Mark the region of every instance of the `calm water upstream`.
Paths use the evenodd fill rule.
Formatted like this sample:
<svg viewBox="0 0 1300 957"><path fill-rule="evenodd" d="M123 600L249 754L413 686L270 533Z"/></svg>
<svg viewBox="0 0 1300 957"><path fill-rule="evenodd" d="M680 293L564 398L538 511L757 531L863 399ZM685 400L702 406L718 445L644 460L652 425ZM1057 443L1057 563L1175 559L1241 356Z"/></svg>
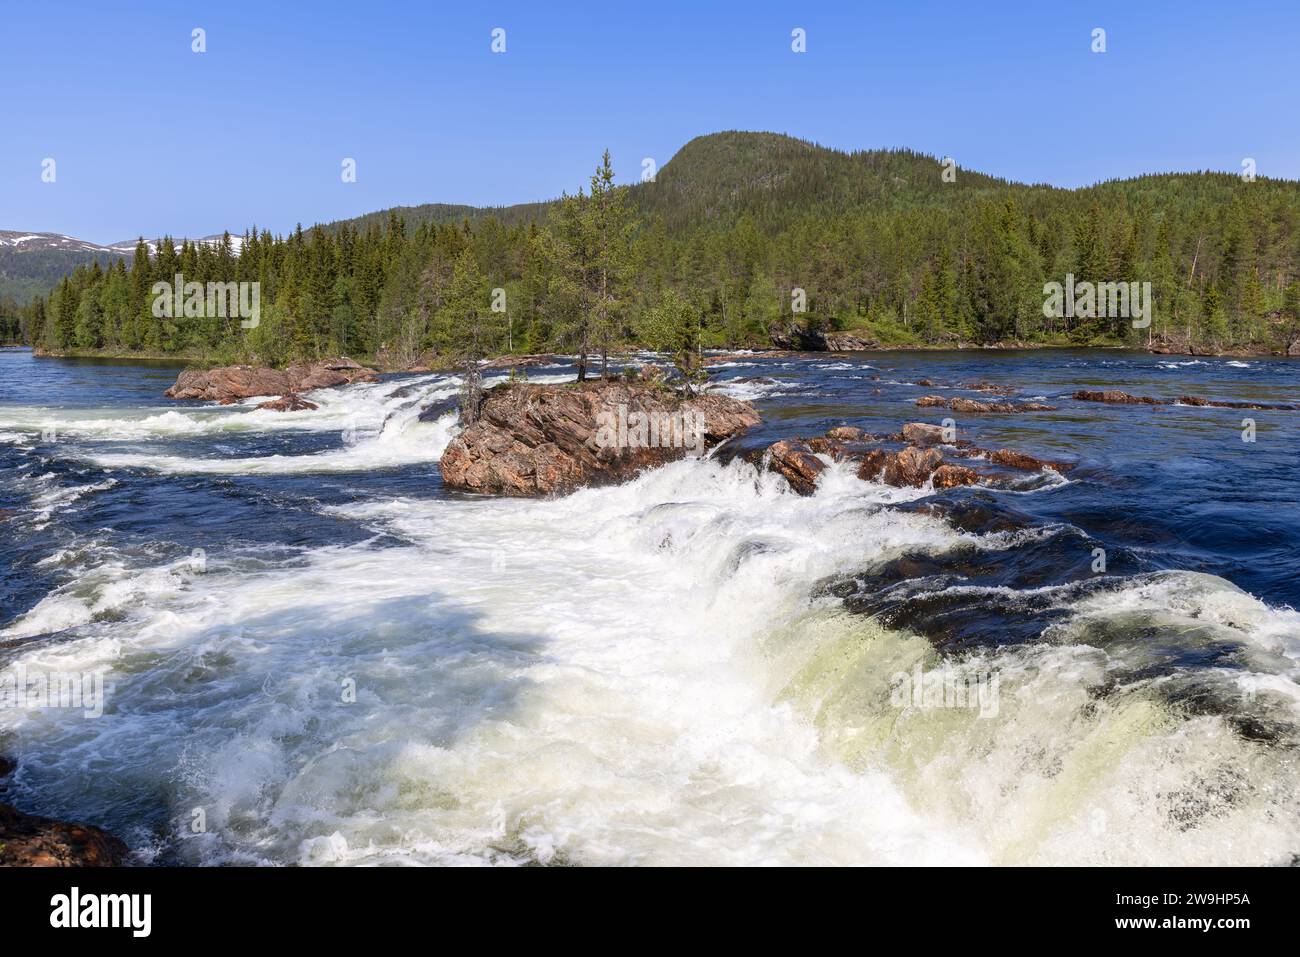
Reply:
<svg viewBox="0 0 1300 957"><path fill-rule="evenodd" d="M953 416L964 439L1079 463L1066 477L1027 473L1011 489L896 489L858 480L847 466L832 466L811 498L743 461L683 460L628 484L549 501L485 500L444 490L437 461L456 428L451 417L421 423L419 410L456 392L455 378L424 374L311 394L320 410L288 414L163 399L177 367L56 360L0 350L0 672L103 672L109 693L102 717L67 708L0 708L0 752L20 761L0 798L30 811L100 824L127 840L145 863L1292 863L1300 849L1300 412L1084 404L1067 398L1077 388L1274 403L1300 402L1300 361L1169 358L1111 351L893 353L731 361L714 368L714 388L755 402L765 421L747 445L853 423L879 433L953 414L912 404L922 394L980 395L920 385L990 380L1059 406L1055 413ZM897 675L953 674L997 691L982 707L898 706ZM568 368L530 369L532 381L565 381Z"/></svg>

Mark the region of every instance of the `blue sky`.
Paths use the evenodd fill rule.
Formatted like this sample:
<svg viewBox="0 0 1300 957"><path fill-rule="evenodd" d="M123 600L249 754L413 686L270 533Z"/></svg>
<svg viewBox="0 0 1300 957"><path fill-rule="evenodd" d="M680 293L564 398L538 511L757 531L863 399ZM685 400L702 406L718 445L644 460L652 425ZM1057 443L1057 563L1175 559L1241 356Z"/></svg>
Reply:
<svg viewBox="0 0 1300 957"><path fill-rule="evenodd" d="M644 156L663 164L692 136L726 129L777 130L845 149L902 146L955 157L960 165L1011 178L1073 186L1151 171L1239 168L1243 157L1255 158L1260 175L1300 178L1300 5L1293 2L881 2L551 3L327 2L293 5L274 2L6 3L0 35L0 228L61 232L100 242L165 233L196 236L255 223L280 231L390 206L434 201L502 204L548 198L581 185L606 146L623 181L636 179ZM807 53L792 53L790 33L797 26L807 31ZM191 52L191 29L206 29L207 53ZM357 182L340 181L344 156L357 160ZM1094 27L1106 29L1107 52L1090 52ZM506 30L506 53L491 53L491 30ZM56 159L57 182L41 183L41 162Z"/></svg>

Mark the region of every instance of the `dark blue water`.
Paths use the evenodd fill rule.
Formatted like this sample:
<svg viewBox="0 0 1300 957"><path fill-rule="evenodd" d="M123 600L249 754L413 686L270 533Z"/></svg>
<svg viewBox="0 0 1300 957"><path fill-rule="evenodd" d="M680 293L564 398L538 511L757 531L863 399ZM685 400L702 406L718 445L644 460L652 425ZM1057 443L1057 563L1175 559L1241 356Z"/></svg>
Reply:
<svg viewBox="0 0 1300 957"><path fill-rule="evenodd" d="M1074 464L1066 481L1046 472L1018 476L1010 487L896 492L837 473L810 499L799 500L746 462L681 464L626 488L584 492L561 502L483 502L444 489L436 462L455 424L418 422L419 410L455 393L447 376L406 376L319 394L320 411L287 415L163 399L178 366L54 360L6 349L0 358L0 662L108 664L119 677L108 715L95 721L0 711L0 749L22 760L8 800L112 826L152 861L210 862L495 861L890 861L904 832L924 851L982 862L1283 862L1300 849L1295 801L1300 523L1300 412L1081 403L1068 397L1078 389L1261 403L1300 403L1300 363L1282 359L1192 359L1098 350L907 352L797 358L733 358L713 366L713 388L754 401L765 423L738 444L749 448L847 423L889 434L906 422L955 419L960 438ZM1001 717L990 725L879 725L878 677L907 660L991 663L1005 675ZM979 379L1059 408L1049 413L964 415L914 405L923 394L996 398L964 386ZM324 709L341 676L359 672L383 692L371 711ZM816 840L786 815L793 802L855 829ZM210 808L211 833L186 841L183 816L193 804ZM529 370L534 380L557 381L572 370L563 365ZM1013 809L1023 822L1008 836L998 821ZM870 794L883 819L853 811ZM818 665L833 646L843 666Z"/></svg>

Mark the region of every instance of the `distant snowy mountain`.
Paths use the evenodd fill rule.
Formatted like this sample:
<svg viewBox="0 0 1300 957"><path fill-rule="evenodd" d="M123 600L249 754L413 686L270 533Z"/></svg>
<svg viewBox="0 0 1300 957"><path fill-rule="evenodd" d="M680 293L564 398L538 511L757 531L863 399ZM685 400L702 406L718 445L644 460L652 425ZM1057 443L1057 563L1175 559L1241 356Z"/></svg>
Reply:
<svg viewBox="0 0 1300 957"><path fill-rule="evenodd" d="M61 234L42 232L0 230L0 298L11 298L19 302L26 302L34 296L46 294L64 275L77 267L97 261L104 267L119 259L130 260L137 246L134 239L103 245ZM195 243L214 246L221 242L221 233L190 240ZM242 246L243 236L231 234L232 249L237 253ZM158 239L146 241L151 254L157 253L158 243ZM183 240L178 237L173 240L179 248Z"/></svg>

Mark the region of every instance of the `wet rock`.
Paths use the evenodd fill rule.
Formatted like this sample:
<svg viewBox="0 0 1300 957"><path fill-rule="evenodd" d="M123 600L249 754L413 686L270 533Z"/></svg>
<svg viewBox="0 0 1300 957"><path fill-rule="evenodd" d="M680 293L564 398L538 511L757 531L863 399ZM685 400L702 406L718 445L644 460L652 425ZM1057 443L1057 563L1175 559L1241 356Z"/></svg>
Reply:
<svg viewBox="0 0 1300 957"><path fill-rule="evenodd" d="M1042 403L1034 402L1011 403L1007 402L990 402L959 397L950 400L949 406L953 411L967 413L993 413L1016 414L1045 411L1055 411L1056 407Z"/></svg>
<svg viewBox="0 0 1300 957"><path fill-rule="evenodd" d="M130 850L126 844L99 828L26 814L7 804L0 803L0 866L119 866L126 860Z"/></svg>
<svg viewBox="0 0 1300 957"><path fill-rule="evenodd" d="M0 755L0 778L4 778L12 774L17 769L17 764L14 760L3 755Z"/></svg>
<svg viewBox="0 0 1300 957"><path fill-rule="evenodd" d="M957 412L971 414L998 413L1005 414L1015 414L1042 411L1055 411L1057 407L1035 402L993 402L962 397L947 398L938 396L925 396L915 401L918 407L945 407Z"/></svg>
<svg viewBox="0 0 1300 957"><path fill-rule="evenodd" d="M444 481L451 488L494 495L533 496L566 493L585 486L614 484L726 440L761 422L750 404L712 392L687 399L662 386L614 380L559 385L503 384L485 392L478 421L461 432L448 446L440 462Z"/></svg>
<svg viewBox="0 0 1300 957"><path fill-rule="evenodd" d="M1293 405L1209 400L1200 397L1190 396L1181 396L1175 401L1180 405L1200 407L1228 408L1250 410L1275 410L1294 411L1297 407Z"/></svg>
<svg viewBox="0 0 1300 957"><path fill-rule="evenodd" d="M186 370L180 373L175 384L163 393L170 398L221 402L226 405L241 399L267 395L286 395L315 389L376 380L376 373L344 357L308 363L294 363L282 370L246 365L227 366L206 370Z"/></svg>
<svg viewBox="0 0 1300 957"><path fill-rule="evenodd" d="M1117 390L1095 391L1080 390L1073 393L1072 398L1080 401L1097 402L1116 404L1134 404L1157 405L1178 404L1183 406L1239 409L1248 410L1269 410L1296 411L1299 407L1294 405L1211 400L1195 396L1181 396L1174 400L1132 395Z"/></svg>
<svg viewBox="0 0 1300 957"><path fill-rule="evenodd" d="M977 382L964 383L959 387L988 394L1003 396L1011 396L1015 395L1020 391L1016 387L1007 385L1002 385L989 382L985 380L981 380Z"/></svg>
<svg viewBox="0 0 1300 957"><path fill-rule="evenodd" d="M873 439L872 435L859 427L847 426L836 426L827 431L826 438L834 442L854 442L869 441Z"/></svg>
<svg viewBox="0 0 1300 957"><path fill-rule="evenodd" d="M890 455L891 459L886 464L882 474L883 481L888 485L920 487L942 464L943 456L939 450L932 448L922 449L910 446Z"/></svg>
<svg viewBox="0 0 1300 957"><path fill-rule="evenodd" d="M910 446L898 451L888 451L881 449L874 449L863 458L857 474L860 479L875 480L896 487L910 486L919 488L943 463L943 456L939 449Z"/></svg>
<svg viewBox="0 0 1300 957"><path fill-rule="evenodd" d="M806 443L796 439L778 441L769 448L769 468L786 478L793 489L801 495L810 495L814 492L817 479L827 466Z"/></svg>
<svg viewBox="0 0 1300 957"><path fill-rule="evenodd" d="M903 425L902 436L903 440L915 445L922 446L945 443L943 427L927 423L914 422Z"/></svg>
<svg viewBox="0 0 1300 957"><path fill-rule="evenodd" d="M267 410L285 412L317 410L318 405L304 399L295 393L290 393L278 399L259 404L256 408Z"/></svg>
<svg viewBox="0 0 1300 957"><path fill-rule="evenodd" d="M1031 471L1037 471L1049 469L1062 473L1069 470L1071 466L1065 463L1041 460L1029 455L1004 448L987 453L987 457L991 464L1016 468Z"/></svg>
<svg viewBox="0 0 1300 957"><path fill-rule="evenodd" d="M942 464L934 471L932 477L932 484L935 489L943 489L978 484L981 479L979 473L968 467L951 464Z"/></svg>
<svg viewBox="0 0 1300 957"><path fill-rule="evenodd" d="M323 368L310 370L295 380L297 388L306 391L325 388L330 388L350 384L351 380L348 375L343 372Z"/></svg>
<svg viewBox="0 0 1300 957"><path fill-rule="evenodd" d="M1117 390L1094 391L1080 390L1072 394L1072 398L1079 401L1096 402L1116 404L1137 404L1156 405L1165 404L1164 400L1151 397L1136 396Z"/></svg>
<svg viewBox="0 0 1300 957"><path fill-rule="evenodd" d="M286 371L245 365L237 365L207 370L186 370L181 372L176 383L163 394L171 398L229 402L261 395L279 395L293 391L293 381Z"/></svg>

